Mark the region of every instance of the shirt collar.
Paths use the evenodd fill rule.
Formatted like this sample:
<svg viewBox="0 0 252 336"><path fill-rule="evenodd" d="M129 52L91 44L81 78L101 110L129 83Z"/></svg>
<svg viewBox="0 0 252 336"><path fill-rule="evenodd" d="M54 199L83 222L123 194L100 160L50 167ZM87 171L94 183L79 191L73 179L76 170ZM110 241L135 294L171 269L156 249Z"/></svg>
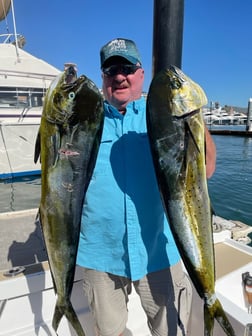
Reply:
<svg viewBox="0 0 252 336"><path fill-rule="evenodd" d="M142 97L138 99L128 103L127 107L127 111L130 110L137 114L141 108L144 100L146 99L143 97ZM111 105L106 101L104 101L104 108L105 112L111 115L111 113L113 117L119 117L119 116L123 117L123 116L115 107Z"/></svg>

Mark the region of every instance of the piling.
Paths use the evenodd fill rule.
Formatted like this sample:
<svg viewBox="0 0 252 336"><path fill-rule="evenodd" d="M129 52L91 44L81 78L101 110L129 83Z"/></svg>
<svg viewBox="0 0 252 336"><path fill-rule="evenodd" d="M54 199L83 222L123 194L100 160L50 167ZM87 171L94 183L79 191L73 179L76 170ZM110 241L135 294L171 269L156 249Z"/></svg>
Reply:
<svg viewBox="0 0 252 336"><path fill-rule="evenodd" d="M248 104L247 122L246 125L246 131L252 131L252 121L251 123L252 117L252 98L250 98Z"/></svg>

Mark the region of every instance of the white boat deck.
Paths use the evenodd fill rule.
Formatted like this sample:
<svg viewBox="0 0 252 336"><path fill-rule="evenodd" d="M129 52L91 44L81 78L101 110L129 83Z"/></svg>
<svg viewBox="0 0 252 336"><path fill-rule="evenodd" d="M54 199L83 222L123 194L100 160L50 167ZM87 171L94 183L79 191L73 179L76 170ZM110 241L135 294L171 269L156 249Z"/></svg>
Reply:
<svg viewBox="0 0 252 336"><path fill-rule="evenodd" d="M0 243L0 336L33 336L56 335L51 326L51 319L53 315L55 296L40 228L36 220L37 208L32 210L0 214L0 228L1 232ZM248 314L242 286L241 274L246 271L252 272L252 248L227 238L226 240L215 244L216 268L216 285L217 295L220 299L238 336L243 335L245 325L252 322L252 315ZM72 302L79 316L87 336L95 336L93 321L82 288L82 274L81 269L77 267L74 287L72 295ZM127 329L124 335L146 336L150 335L142 308L137 294L133 290L129 304L129 317ZM203 335L203 302L195 293L193 304L190 332L188 336ZM58 336L76 335L64 318L60 325ZM13 269L10 273L14 275L16 267L24 265L25 270L14 276L7 276L6 271ZM215 322L214 336L226 336L220 327Z"/></svg>

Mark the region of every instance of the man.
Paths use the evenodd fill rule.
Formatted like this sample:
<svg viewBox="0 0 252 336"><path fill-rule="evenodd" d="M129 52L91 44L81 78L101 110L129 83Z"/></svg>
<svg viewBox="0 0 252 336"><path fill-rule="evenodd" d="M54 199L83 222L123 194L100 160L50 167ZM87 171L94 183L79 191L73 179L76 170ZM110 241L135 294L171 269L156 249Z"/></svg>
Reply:
<svg viewBox="0 0 252 336"><path fill-rule="evenodd" d="M77 264L84 267L84 286L94 318L98 336L121 336L127 323L127 303L132 284L140 296L142 305L147 317L150 330L153 335L165 336L170 335L186 335L190 312L192 291L189 281L182 268L180 257L168 225L161 202L154 171L147 133L145 115L146 104L145 99L141 97L144 78L144 74L139 53L134 42L128 39L118 38L107 43L100 51L104 95L106 100L104 104L105 120L101 143L96 164L83 207L81 230ZM215 165L215 147L211 137L207 133L207 171L208 177L213 173Z"/></svg>

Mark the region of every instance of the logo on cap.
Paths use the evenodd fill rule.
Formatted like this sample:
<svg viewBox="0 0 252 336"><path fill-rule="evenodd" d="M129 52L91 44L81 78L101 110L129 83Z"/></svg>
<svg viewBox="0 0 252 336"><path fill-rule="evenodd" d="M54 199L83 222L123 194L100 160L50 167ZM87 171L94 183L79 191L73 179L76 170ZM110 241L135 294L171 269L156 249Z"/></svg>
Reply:
<svg viewBox="0 0 252 336"><path fill-rule="evenodd" d="M121 39L117 39L112 41L108 44L107 48L108 46L108 52L109 54L119 51L126 52L128 51L127 46L125 40Z"/></svg>

